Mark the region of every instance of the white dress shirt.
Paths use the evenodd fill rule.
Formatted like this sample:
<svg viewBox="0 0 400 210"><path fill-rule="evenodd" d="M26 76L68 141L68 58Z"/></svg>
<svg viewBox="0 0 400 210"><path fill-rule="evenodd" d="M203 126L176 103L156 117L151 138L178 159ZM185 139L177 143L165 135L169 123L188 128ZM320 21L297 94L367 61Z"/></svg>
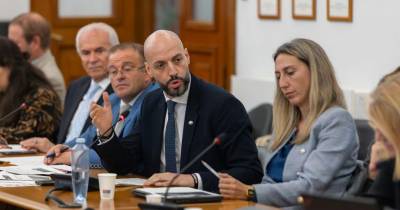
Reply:
<svg viewBox="0 0 400 210"><path fill-rule="evenodd" d="M191 76L190 81L187 89L184 94L178 97L170 98L163 92L166 102L169 100L176 102L175 109L176 134L175 139L175 143L176 147L175 149L176 157L176 161L177 167L176 165L177 172L181 172L180 171L181 151L182 145L183 134L187 104L188 99L191 85ZM163 133L163 145L162 145L160 158L161 160L160 171L165 172L166 161L165 160L165 136L166 128L168 120L168 112L166 112ZM198 180L198 188L202 190L202 181L201 176L196 172L195 174Z"/></svg>
<svg viewBox="0 0 400 210"><path fill-rule="evenodd" d="M80 136L81 133L85 123L89 115L90 107L91 102L95 102L99 99L110 83L110 81L108 77L104 79L97 83L93 80L91 80L90 86L80 102L78 107L76 111L75 112L69 127L68 133L66 139L65 143L66 142L70 141ZM101 86L93 94L89 93L92 91L89 91L97 86Z"/></svg>

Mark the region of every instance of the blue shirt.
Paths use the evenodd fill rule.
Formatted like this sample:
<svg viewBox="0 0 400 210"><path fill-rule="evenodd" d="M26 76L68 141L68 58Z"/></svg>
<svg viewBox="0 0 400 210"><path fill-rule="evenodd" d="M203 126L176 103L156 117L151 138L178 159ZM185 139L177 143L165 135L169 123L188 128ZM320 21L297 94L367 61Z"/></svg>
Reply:
<svg viewBox="0 0 400 210"><path fill-rule="evenodd" d="M290 139L274 156L269 163L266 168L266 174L270 177L276 182L282 182L283 178L283 171L287 157L294 145L293 142L294 141L296 136L296 132L294 132Z"/></svg>

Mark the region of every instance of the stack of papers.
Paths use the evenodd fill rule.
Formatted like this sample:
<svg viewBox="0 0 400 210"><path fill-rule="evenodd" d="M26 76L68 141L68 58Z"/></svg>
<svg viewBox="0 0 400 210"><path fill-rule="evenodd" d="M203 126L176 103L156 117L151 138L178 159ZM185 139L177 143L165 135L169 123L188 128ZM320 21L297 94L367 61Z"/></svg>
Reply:
<svg viewBox="0 0 400 210"><path fill-rule="evenodd" d="M38 176L32 175L34 176L22 175L17 175L3 171L1 172L0 173L0 187L12 187L31 186L36 186L35 180L48 180L51 178L47 176Z"/></svg>
<svg viewBox="0 0 400 210"><path fill-rule="evenodd" d="M12 148L6 148L0 149L0 153L5 154L31 154L36 153L36 152L32 150L28 150L21 147L21 145L17 144L9 144L8 146Z"/></svg>
<svg viewBox="0 0 400 210"><path fill-rule="evenodd" d="M135 178L123 178L119 179L116 179L116 186L143 186L143 185L146 180L147 179Z"/></svg>
<svg viewBox="0 0 400 210"><path fill-rule="evenodd" d="M71 171L71 167L67 165L45 165L43 162L44 156L28 156L24 157L18 157L4 158L0 158L0 161L4 162L8 162L16 166L0 167L0 187L10 187L33 186L37 186L35 181L39 179L51 179L47 176L37 176L40 175L49 175L55 173L67 173Z"/></svg>

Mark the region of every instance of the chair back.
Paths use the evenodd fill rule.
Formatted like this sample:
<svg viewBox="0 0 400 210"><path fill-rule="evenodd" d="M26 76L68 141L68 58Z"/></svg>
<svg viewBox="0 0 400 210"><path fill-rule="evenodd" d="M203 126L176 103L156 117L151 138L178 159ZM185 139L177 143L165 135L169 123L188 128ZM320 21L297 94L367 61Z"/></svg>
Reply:
<svg viewBox="0 0 400 210"><path fill-rule="evenodd" d="M271 134L272 132L272 105L268 103L263 103L254 108L248 112L249 117L252 125L255 139L259 137L264 135Z"/></svg>

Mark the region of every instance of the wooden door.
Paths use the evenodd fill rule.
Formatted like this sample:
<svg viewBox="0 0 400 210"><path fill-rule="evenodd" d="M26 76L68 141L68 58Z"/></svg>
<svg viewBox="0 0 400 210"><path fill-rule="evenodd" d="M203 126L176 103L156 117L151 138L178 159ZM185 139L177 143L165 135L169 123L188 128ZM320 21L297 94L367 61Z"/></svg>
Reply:
<svg viewBox="0 0 400 210"><path fill-rule="evenodd" d="M190 67L193 74L203 79L215 84L228 90L230 89L230 80L231 76L234 72L235 52L235 2L234 0L181 0L181 7L180 28L179 33L185 46L188 50L191 57L191 63Z"/></svg>
<svg viewBox="0 0 400 210"><path fill-rule="evenodd" d="M132 41L142 43L147 35L153 30L153 0L110 0L111 8L111 15L107 16L90 17L85 15L78 17L60 17L59 12L60 0L31 0L31 10L39 13L48 19L52 26L53 39L52 46L52 50L63 74L67 85L73 80L86 74L81 64L80 58L77 54L75 47L75 36L80 27L93 22L104 22L115 28L119 36L121 42ZM80 7L75 9L79 11ZM98 2L93 1L93 4Z"/></svg>

